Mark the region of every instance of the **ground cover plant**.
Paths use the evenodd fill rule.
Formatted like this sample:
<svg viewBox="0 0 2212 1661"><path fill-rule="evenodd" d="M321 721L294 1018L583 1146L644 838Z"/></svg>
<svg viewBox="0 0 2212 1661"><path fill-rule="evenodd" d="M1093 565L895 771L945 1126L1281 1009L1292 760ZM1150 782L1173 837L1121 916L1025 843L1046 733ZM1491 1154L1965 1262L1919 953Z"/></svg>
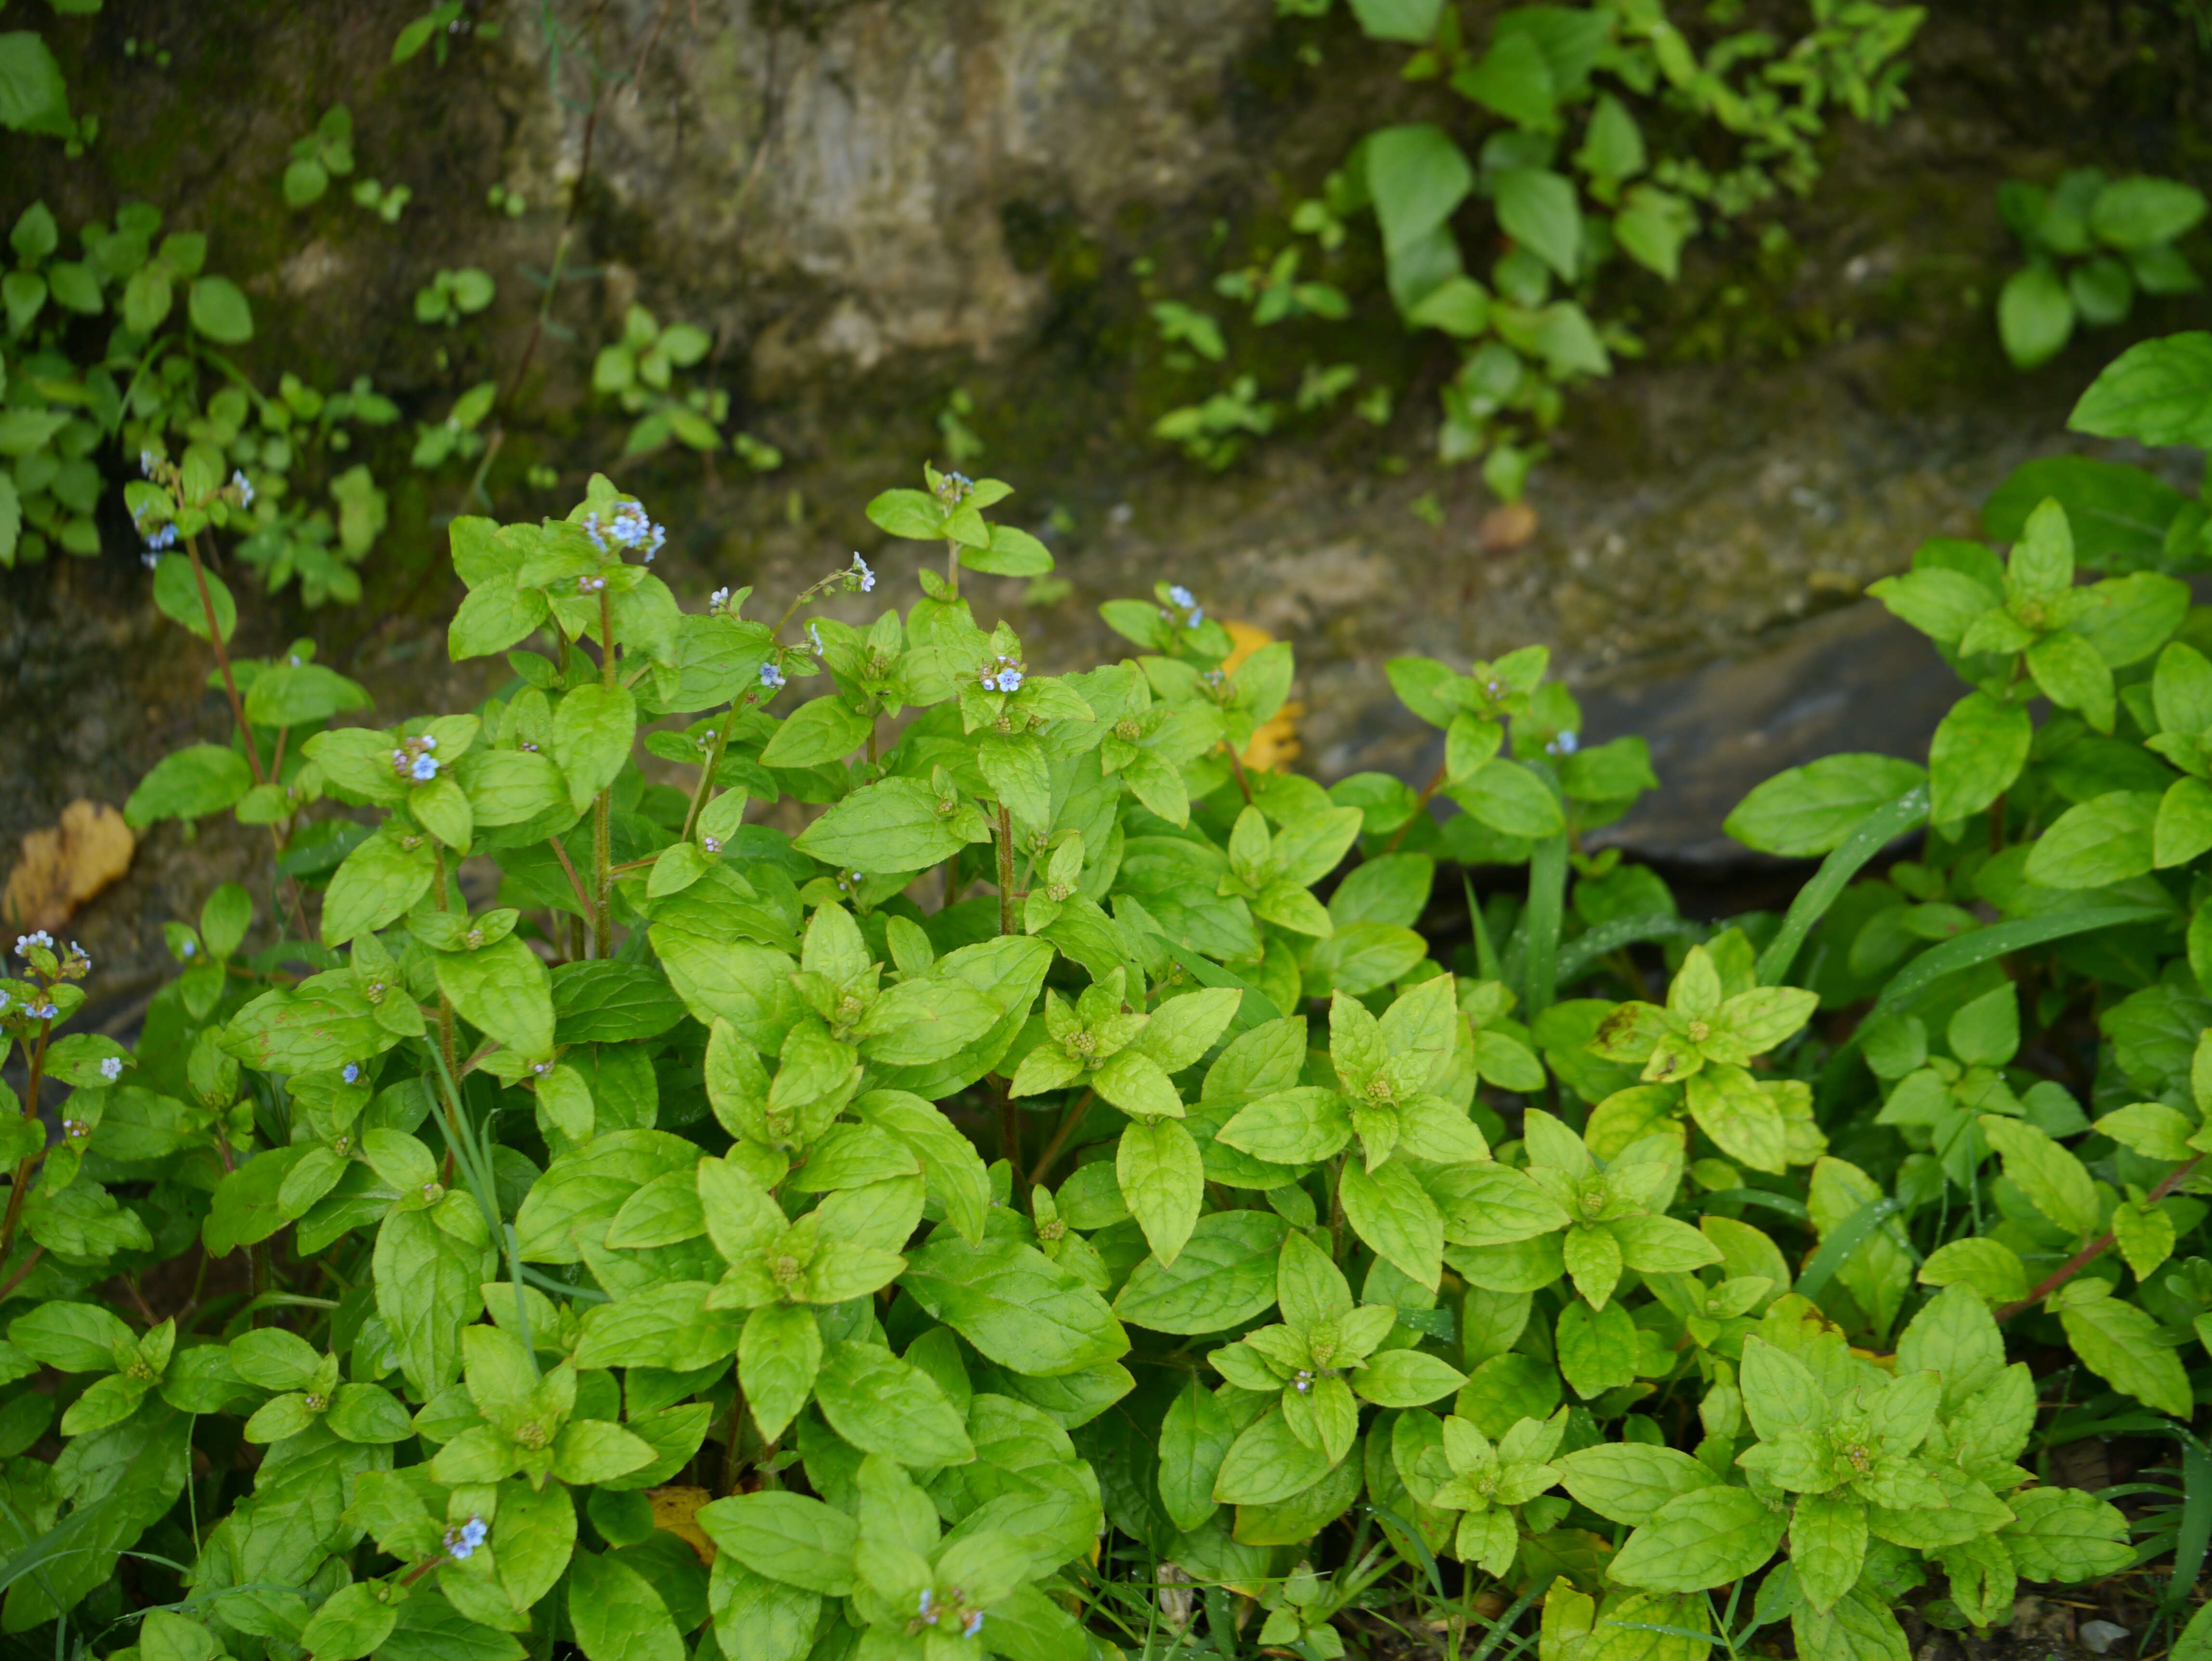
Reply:
<svg viewBox="0 0 2212 1661"><path fill-rule="evenodd" d="M1900 1617L1966 1631L2006 1623L2019 1588L2132 1571L2173 1626L2186 1618L2212 1508L2195 1418L2212 1314L2199 1161L2209 1141L2212 618L2181 582L2205 509L2144 472L2037 462L1990 503L2009 548L1937 539L1876 590L1969 684L1927 760L1837 755L1763 784L1729 821L1750 847L1822 861L1785 914L1687 921L1656 874L1586 840L1656 783L1640 739L1592 744L1540 647L1471 665L1401 657L1387 672L1443 757L1422 789L1377 773L1321 784L1242 759L1292 686L1289 644L1246 650L1179 585L1103 607L1129 658L1053 675L962 593L963 572L1034 576L1050 557L991 513L1010 488L936 471L868 504L879 527L945 553L903 607L858 555L777 609L726 589L686 605L650 568L665 529L603 478L563 519L453 521L454 658L505 657L505 685L472 711L380 715L303 640L267 660L231 655L247 488L202 440L147 452L127 493L162 609L204 642L230 733L163 760L128 805L137 824L231 812L270 837L266 883L221 888L169 934L179 968L131 1046L70 1027L94 968L73 941L21 938L0 1021L26 1086L0 1123L12 1177L0 1225L0 1627L43 1654L683 1661L1383 1653L1416 1640L1461 1655L1905 1657ZM2075 424L2159 444L2212 438L2212 336L2138 346L2090 389ZM2051 1480L2053 1452L2087 1437L2164 1439L2179 1475L2100 1494ZM1433 932L1442 866L1486 872L1460 944ZM865 628L811 610L834 592L882 608Z"/></svg>
<svg viewBox="0 0 2212 1661"><path fill-rule="evenodd" d="M1650 282L1679 283L1686 247L1734 234L1756 244L1761 259L1786 257L1791 240L1772 212L1779 199L1810 196L1822 174L1821 138L1840 117L1881 126L1906 106L1907 53L1926 9L1867 0L1814 0L1749 22L1738 4L1670 8L1656 0L1510 6L1489 19L1486 40L1470 40L1460 9L1440 0L1347 0L1350 19L1366 39L1403 48L1402 89L1313 192L1249 228L1212 283L1221 307L1195 296L1159 298L1151 307L1166 366L1190 400L1160 414L1152 432L1206 467L1226 468L1256 439L1334 408L1357 389L1356 413L1382 427L1404 389L1353 344L1348 319L1386 308L1410 331L1437 331L1455 344L1457 365L1439 389L1435 451L1444 463L1479 462L1493 493L1516 501L1566 413L1568 389L1612 374L1614 358L1646 353L1640 322ZM2135 279L2155 292L2177 292L2172 237L2191 223L2136 180L2120 186L2099 224L2105 246L2147 250L2139 280L2105 259L2083 267L2075 286L2092 323L2124 316ZM2007 295L2008 344L2024 300L2034 336L2070 333L2073 306L2023 222L2038 265ZM1333 0L1276 0L1304 63L1317 67L1336 52L1320 25ZM2080 210L2052 252L2089 252ZM1269 349L1262 332L1287 325L1297 343Z"/></svg>

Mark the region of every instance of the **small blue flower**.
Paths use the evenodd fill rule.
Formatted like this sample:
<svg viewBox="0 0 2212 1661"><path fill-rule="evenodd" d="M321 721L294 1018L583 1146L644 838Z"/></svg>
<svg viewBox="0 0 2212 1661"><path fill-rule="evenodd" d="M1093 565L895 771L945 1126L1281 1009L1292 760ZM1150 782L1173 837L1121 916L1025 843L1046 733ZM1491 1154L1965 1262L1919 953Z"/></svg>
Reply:
<svg viewBox="0 0 2212 1661"><path fill-rule="evenodd" d="M1566 730L1560 733L1545 747L1549 753L1563 757L1575 755L1580 745L1577 735L1573 730Z"/></svg>
<svg viewBox="0 0 2212 1661"><path fill-rule="evenodd" d="M732 590L726 586L713 592L709 596L708 605L709 615L720 615L727 607Z"/></svg>
<svg viewBox="0 0 2212 1661"><path fill-rule="evenodd" d="M1000 690L1008 692L1018 691L1023 684L1024 678L1023 672L1015 666L1002 671L1000 677Z"/></svg>
<svg viewBox="0 0 2212 1661"><path fill-rule="evenodd" d="M444 1542L448 1555L455 1561L465 1561L483 1543L488 1535L488 1528L480 1517L473 1516L459 1529L449 1528L445 1533Z"/></svg>
<svg viewBox="0 0 2212 1661"><path fill-rule="evenodd" d="M631 500L618 506L607 529L607 535L618 547L642 549L646 563L649 563L665 539L665 527L653 522L640 503ZM605 543L599 543L594 529L594 541L604 551ZM596 516L587 522L596 527Z"/></svg>
<svg viewBox="0 0 2212 1661"><path fill-rule="evenodd" d="M143 476L150 477L154 471L155 461L153 453L148 449L142 449L139 459Z"/></svg>
<svg viewBox="0 0 2212 1661"><path fill-rule="evenodd" d="M349 1085L356 1082L360 1075L360 1068L358 1063L349 1062L343 1068L341 1074L343 1081Z"/></svg>
<svg viewBox="0 0 2212 1661"><path fill-rule="evenodd" d="M987 672L981 677L980 684L984 690L995 691L999 690L999 682L996 674Z"/></svg>
<svg viewBox="0 0 2212 1661"><path fill-rule="evenodd" d="M1175 585L1169 589L1169 598L1174 605L1187 610L1193 609L1197 605L1190 590L1181 585Z"/></svg>
<svg viewBox="0 0 2212 1661"><path fill-rule="evenodd" d="M111 1056L103 1059L100 1064L100 1070L103 1077L109 1082L112 1083L118 1078L124 1068L122 1058Z"/></svg>
<svg viewBox="0 0 2212 1661"><path fill-rule="evenodd" d="M582 524L586 535L598 551L605 552L606 544L601 534L599 517L596 513L586 514Z"/></svg>
<svg viewBox="0 0 2212 1661"><path fill-rule="evenodd" d="M854 567L859 576L859 586L861 592L871 592L875 585L876 575L856 550L853 557Z"/></svg>
<svg viewBox="0 0 2212 1661"><path fill-rule="evenodd" d="M196 956L198 949L197 941L187 938L183 943L181 955L187 959Z"/></svg>
<svg viewBox="0 0 2212 1661"><path fill-rule="evenodd" d="M177 528L173 522L165 522L146 538L149 551L157 552L173 547L178 539Z"/></svg>
<svg viewBox="0 0 2212 1661"><path fill-rule="evenodd" d="M410 770L410 776L417 782L427 782L436 777L439 769L439 763L435 757L426 753L416 757Z"/></svg>
<svg viewBox="0 0 2212 1661"><path fill-rule="evenodd" d="M934 1597L932 1589L925 1588L920 1592L917 1603L917 1614L921 1620L934 1624L936 1617L933 1612Z"/></svg>
<svg viewBox="0 0 2212 1661"><path fill-rule="evenodd" d="M15 946L17 956L27 958L29 948L34 946L43 946L51 950L54 943L52 936L46 930L40 929L18 937Z"/></svg>
<svg viewBox="0 0 2212 1661"><path fill-rule="evenodd" d="M1197 629L1204 621L1204 612L1202 608L1193 608L1187 621L1187 626Z"/></svg>
<svg viewBox="0 0 2212 1661"><path fill-rule="evenodd" d="M781 687L786 684L786 676L775 663L769 661L762 664L759 672L759 680L763 688L771 690Z"/></svg>
<svg viewBox="0 0 2212 1661"><path fill-rule="evenodd" d="M968 1638L975 1638L980 1631L984 1622L984 1613L979 1609L970 1613L962 1629L962 1636Z"/></svg>
<svg viewBox="0 0 2212 1661"><path fill-rule="evenodd" d="M240 492L241 508L251 508L256 493L252 484L240 470L234 470L231 484Z"/></svg>

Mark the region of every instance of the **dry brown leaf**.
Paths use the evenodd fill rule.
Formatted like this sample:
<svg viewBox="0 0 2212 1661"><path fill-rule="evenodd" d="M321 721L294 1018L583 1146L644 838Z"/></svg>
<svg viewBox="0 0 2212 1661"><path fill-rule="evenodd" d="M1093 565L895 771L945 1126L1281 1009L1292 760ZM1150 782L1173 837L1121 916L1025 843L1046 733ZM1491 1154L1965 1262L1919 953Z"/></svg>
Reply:
<svg viewBox="0 0 2212 1661"><path fill-rule="evenodd" d="M1480 523L1480 536L1483 547L1490 552L1503 552L1525 544L1535 535L1540 523L1536 510L1523 500L1502 504L1487 512Z"/></svg>
<svg viewBox="0 0 2212 1661"><path fill-rule="evenodd" d="M703 1564L712 1567L718 1552L714 1542L696 1522L696 1513L713 1498L708 1488L689 1486L668 1486L647 1490L655 1529L673 1534L690 1545Z"/></svg>
<svg viewBox="0 0 2212 1661"><path fill-rule="evenodd" d="M23 855L9 876L0 908L17 927L52 929L62 927L79 907L126 872L135 850L135 838L121 814L113 808L80 798L64 808L58 827L32 832L23 838Z"/></svg>

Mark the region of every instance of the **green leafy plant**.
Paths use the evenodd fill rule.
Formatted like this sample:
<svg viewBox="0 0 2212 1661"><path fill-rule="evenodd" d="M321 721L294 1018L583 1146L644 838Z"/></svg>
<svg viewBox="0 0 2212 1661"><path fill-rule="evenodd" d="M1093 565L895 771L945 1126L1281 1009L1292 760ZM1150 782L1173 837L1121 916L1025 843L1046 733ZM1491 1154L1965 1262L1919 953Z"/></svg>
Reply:
<svg viewBox="0 0 2212 1661"><path fill-rule="evenodd" d="M2049 190L2021 180L2008 180L1998 193L2004 221L2021 241L2029 263L2008 278L1998 297L1997 318L2002 346L2016 368L2033 368L2055 356L2071 339L2076 324L2105 327L2126 321L2139 292L2156 296L2194 293L2203 287L2195 270L2174 244L2203 221L2207 207L2202 192L2178 180L2138 176L2113 179L2098 168L2070 169Z"/></svg>
<svg viewBox="0 0 2212 1661"><path fill-rule="evenodd" d="M353 122L350 109L343 104L332 106L318 121L314 131L292 144L291 159L282 178L282 192L289 206L303 209L323 198L333 179L350 176L356 161L352 148Z"/></svg>
<svg viewBox="0 0 2212 1661"><path fill-rule="evenodd" d="M471 17L465 0L443 0L407 23L395 38L390 61L395 66L418 56L427 46L432 52L434 62L441 69L447 62L451 38L465 33L487 40L499 38L502 25Z"/></svg>
<svg viewBox="0 0 2212 1661"><path fill-rule="evenodd" d="M1923 9L1851 0L1812 0L1808 28L1795 41L1750 28L1719 34L1701 50L1658 0L1592 0L1588 5L1518 7L1500 14L1480 51L1466 40L1458 8L1438 0L1351 0L1352 17L1368 38L1413 47L1402 72L1409 82L1438 81L1460 100L1457 121L1395 124L1366 134L1316 194L1292 205L1285 242L1214 278L1215 292L1245 308L1254 330L1311 319L1317 344L1353 307L1340 283L1301 272L1310 253L1322 271L1346 269L1352 223L1373 215L1389 303L1407 327L1441 332L1458 344L1459 368L1443 390L1437 454L1446 462L1480 461L1492 490L1515 500L1565 410L1564 391L1644 350L1607 280L1621 257L1669 284L1680 280L1682 250L1699 235L1718 235L1784 194L1809 192L1820 173L1815 143L1836 106L1863 122L1884 124L1904 106L1904 57ZM1151 307L1172 369L1220 363L1229 389L1168 411L1153 430L1208 466L1225 466L1249 436L1269 432L1290 387L1272 399L1234 362L1218 319L1172 298ZM1353 379L1315 360L1303 367L1294 405L1301 414L1328 407ZM1285 15L1322 17L1328 0L1281 0ZM1469 271L1469 247L1500 246L1485 276ZM1362 407L1370 420L1387 419L1388 403Z"/></svg>
<svg viewBox="0 0 2212 1661"><path fill-rule="evenodd" d="M412 190L404 185L386 186L373 178L356 181L350 194L356 204L377 214L387 224L395 223L412 198Z"/></svg>
<svg viewBox="0 0 2212 1661"><path fill-rule="evenodd" d="M413 308L417 322L455 326L463 318L483 311L494 300L497 287L489 274L476 267L465 267L457 271L441 270L414 297Z"/></svg>
<svg viewBox="0 0 2212 1661"><path fill-rule="evenodd" d="M676 373L699 364L713 344L706 331L688 322L664 326L644 307L632 304L626 314L622 338L600 348L592 369L594 392L616 398L626 412L638 417L625 439L625 454L635 455L675 442L704 453L717 451L724 443L721 425L728 419L727 392L705 387L678 388ZM730 441L742 459L755 471L772 471L781 464L781 452L749 435L738 434Z"/></svg>
<svg viewBox="0 0 2212 1661"><path fill-rule="evenodd" d="M1242 759L1292 686L1288 645L1229 661L1231 635L1179 584L1103 608L1133 658L1050 676L961 593L962 573L1048 574L1035 538L989 518L1010 487L935 471L868 505L880 530L946 551L910 605L849 623L807 607L879 587L860 556L763 622L729 589L689 610L649 567L665 532L603 478L563 519L453 521L456 660L504 654L511 678L477 709L368 725L366 695L300 643L277 660L230 659L236 604L201 551L250 521L218 455L190 451L128 491L141 523L176 528L155 598L212 651L235 730L164 760L131 800L137 824L231 812L272 834L265 901L230 885L168 934L180 967L133 1046L62 1030L83 1001L84 954L27 935L0 1025L28 1062L0 1232L9 1552L58 1541L9 1586L0 1624L105 1633L119 1555L137 1552L137 1653L514 1658L572 1642L588 1657L997 1654L1069 1661L1172 1618L1212 1641L1344 1652L1346 1615L1500 1598L1499 1640L1542 1598L1542 1642L1567 1653L1686 1633L1739 1651L1786 1622L1802 1653L1894 1657L1901 1605L1966 1628L2008 1621L2020 1585L2094 1579L2171 1550L2173 1613L2198 1565L2182 1525L2050 1481L2048 1449L2083 1434L2194 1433L2190 1352L2212 1341L2200 1160L2209 1084L2194 812L2212 678L2183 585L2141 569L2082 585L2063 499L2027 512L2010 555L1941 541L1878 592L1972 682L1929 759L1831 757L1761 785L1730 822L1751 847L1824 861L1788 913L1689 923L1654 873L1579 845L1655 783L1640 740L1591 744L1540 648L1468 665L1402 657L1388 673L1442 754L1424 788L1372 773L1322 786ZM2082 405L2212 423L2212 358L2185 336L2123 358ZM1439 860L1526 870L1525 890L1470 901L1463 947L1425 936ZM243 1273L148 1295L143 1325L97 1302L99 1286L194 1251ZM2087 1082L2038 1072L2063 1043L2094 1056ZM1924 825L1916 857L1866 873L1887 843ZM789 800L806 810L790 835L756 814Z"/></svg>

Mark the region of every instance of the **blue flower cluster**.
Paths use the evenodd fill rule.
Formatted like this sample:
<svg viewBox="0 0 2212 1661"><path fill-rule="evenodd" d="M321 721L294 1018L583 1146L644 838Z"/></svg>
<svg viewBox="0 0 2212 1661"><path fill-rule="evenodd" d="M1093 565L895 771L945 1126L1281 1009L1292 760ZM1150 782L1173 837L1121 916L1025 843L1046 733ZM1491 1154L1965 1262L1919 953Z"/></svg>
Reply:
<svg viewBox="0 0 2212 1661"><path fill-rule="evenodd" d="M423 735L404 739L402 746L392 751L392 763L395 773L403 779L416 782L428 782L437 776L440 769L437 758L428 752L436 749L437 740L434 736Z"/></svg>
<svg viewBox="0 0 2212 1661"><path fill-rule="evenodd" d="M632 499L620 503L604 527L596 512L586 515L582 523L587 537L599 551L642 550L645 562L649 563L665 540L665 527L653 521L639 502Z"/></svg>

